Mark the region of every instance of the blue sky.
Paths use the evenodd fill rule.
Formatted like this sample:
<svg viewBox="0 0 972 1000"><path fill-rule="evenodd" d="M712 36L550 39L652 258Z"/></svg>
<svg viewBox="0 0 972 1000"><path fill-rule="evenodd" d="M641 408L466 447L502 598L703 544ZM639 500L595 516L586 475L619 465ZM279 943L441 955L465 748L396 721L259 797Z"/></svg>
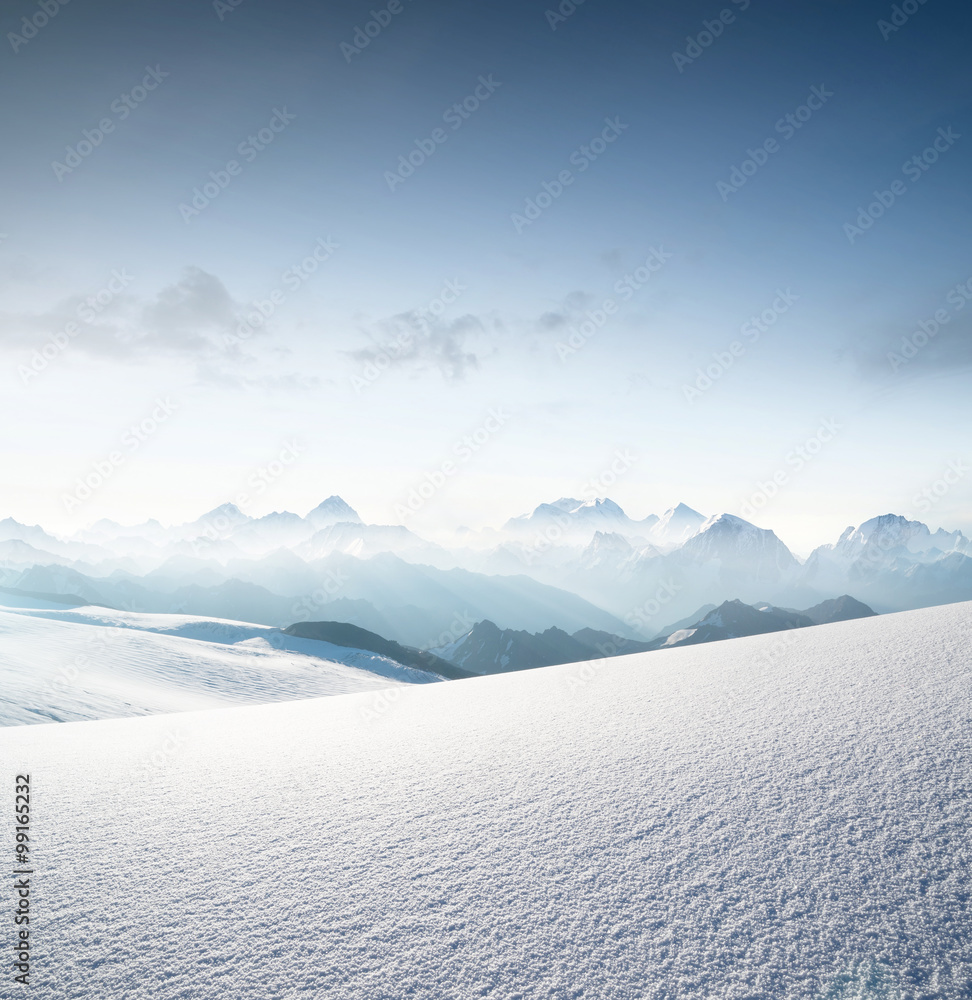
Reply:
<svg viewBox="0 0 972 1000"><path fill-rule="evenodd" d="M300 455L251 502L249 513L307 508L338 492L369 519L390 522L409 491L452 461L444 486L407 522L422 531L493 522L597 482L622 450L632 461L606 492L639 517L682 500L707 513L744 510L800 551L871 515L893 510L949 527L972 528L971 477L961 473L934 502L915 503L950 468L968 461L970 332L969 9L931 0L906 15L885 3L745 3L572 4L532 3L331 3L323 10L292 2L67 3L43 25L38 4L18 1L3 12L3 206L0 215L0 407L7 484L1 513L66 531L99 518L186 520L233 496L291 442ZM108 460L112 474L79 505L66 502L78 482ZM162 399L166 416L132 446L121 443L133 424L151 424ZM463 460L461 440L478 432L485 440ZM356 29L374 33L366 46L355 45ZM266 321L240 327L262 305ZM28 39L23 18L42 24Z"/></svg>

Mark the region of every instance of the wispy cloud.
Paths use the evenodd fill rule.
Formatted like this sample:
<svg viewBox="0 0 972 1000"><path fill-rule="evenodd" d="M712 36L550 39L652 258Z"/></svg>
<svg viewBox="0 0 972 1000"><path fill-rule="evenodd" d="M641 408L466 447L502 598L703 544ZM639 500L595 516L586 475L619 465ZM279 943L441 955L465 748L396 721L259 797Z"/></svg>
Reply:
<svg viewBox="0 0 972 1000"><path fill-rule="evenodd" d="M67 296L45 312L0 313L0 346L28 365L31 357L55 344L58 358L62 353L135 365L175 362L190 367L197 383L242 388L277 388L288 391L312 389L320 384L319 378L285 370L269 371L253 349L257 344L276 349L277 361L286 364L291 352L282 345L274 345L266 329L245 324L246 305L235 300L219 278L197 267L187 267L178 280L149 296L137 295L135 278L123 270L113 272L105 286L92 294Z"/></svg>
<svg viewBox="0 0 972 1000"><path fill-rule="evenodd" d="M224 337L237 326L236 312L239 308L218 278L198 268L189 267L177 282L165 287L151 298L140 297L134 290L135 279L124 269L115 271L104 287L93 294L69 296L44 313L0 313L0 345L18 349L40 347L46 338L67 332L72 349L95 356L123 361L139 361L176 356L195 361L208 360L226 352Z"/></svg>
<svg viewBox="0 0 972 1000"><path fill-rule="evenodd" d="M360 366L374 365L386 369L394 368L415 373L435 371L448 381L459 381L479 369L486 356L495 350L494 334L499 330L499 321L494 318L484 319L469 314L450 320L430 316L419 311L409 311L379 322L361 332L372 341L368 346L344 352Z"/></svg>

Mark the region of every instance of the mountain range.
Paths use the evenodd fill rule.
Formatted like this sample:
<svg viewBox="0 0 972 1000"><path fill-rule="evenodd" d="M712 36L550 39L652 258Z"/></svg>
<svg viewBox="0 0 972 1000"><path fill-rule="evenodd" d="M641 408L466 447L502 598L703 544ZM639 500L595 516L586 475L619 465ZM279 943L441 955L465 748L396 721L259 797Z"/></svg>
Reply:
<svg viewBox="0 0 972 1000"><path fill-rule="evenodd" d="M662 630L662 635L649 642L638 642L605 632L585 628L570 636L561 629L551 628L539 634L499 628L491 621L478 622L466 635L431 652L474 674L491 674L629 654L762 634L874 616L872 609L847 594L803 611L776 607L765 603L753 606L734 600L727 601L717 608L701 609L698 618L690 623L680 622Z"/></svg>
<svg viewBox="0 0 972 1000"><path fill-rule="evenodd" d="M449 645L485 619L500 629L540 634L553 627L571 636L587 628L641 643L656 638L668 622L698 623L700 608L712 609L731 599L786 608L808 607L847 593L881 613L972 598L972 545L961 532L938 529L889 513L847 528L834 543L817 547L805 561L796 557L776 534L729 513L707 516L681 503L660 514L633 520L611 499L562 498L507 521L502 528L460 532L451 546L428 540L403 525L369 525L341 498L333 495L303 516L283 510L255 518L226 503L190 523L166 526L155 520L128 527L104 519L68 537L10 519L0 520L0 587L36 593L72 595L76 599L132 611L216 616L284 628L299 621L328 620L351 624L421 650Z"/></svg>

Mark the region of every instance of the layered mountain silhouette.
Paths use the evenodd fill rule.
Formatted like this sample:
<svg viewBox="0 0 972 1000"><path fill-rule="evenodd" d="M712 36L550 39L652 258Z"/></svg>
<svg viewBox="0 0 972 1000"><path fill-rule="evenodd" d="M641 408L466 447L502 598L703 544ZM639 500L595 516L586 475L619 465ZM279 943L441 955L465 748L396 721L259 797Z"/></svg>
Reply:
<svg viewBox="0 0 972 1000"><path fill-rule="evenodd" d="M536 635L522 630L501 629L491 621L486 620L476 624L468 633L457 640L433 651L437 655L475 674L485 674L527 669L630 653L647 651L651 647L649 643L633 641L606 632L589 629L579 630L572 635L559 628L550 628Z"/></svg>
<svg viewBox="0 0 972 1000"><path fill-rule="evenodd" d="M449 679L460 679L474 675L473 671L468 671L429 652L388 640L375 633L347 623L325 621L296 623L283 630L285 634L299 638L312 639L351 649L360 649L386 656L403 665L438 674Z"/></svg>
<svg viewBox="0 0 972 1000"><path fill-rule="evenodd" d="M876 615L873 610L846 594L802 612L766 604L753 606L734 599L708 611L691 625L672 628L670 632L649 642L636 642L609 633L586 629L570 635L553 627L539 634L499 628L491 621L478 622L465 636L434 650L435 654L473 673L490 674L697 644L808 627Z"/></svg>
<svg viewBox="0 0 972 1000"><path fill-rule="evenodd" d="M128 527L103 519L68 537L7 518L0 522L0 585L141 612L216 616L282 627L301 620L343 621L417 649L450 643L478 622L491 621L500 629L540 635L553 627L574 638L585 629L644 643L694 625L728 599L783 608L810 608L848 593L880 613L972 599L972 543L959 531L936 530L898 515L885 514L845 530L835 543L820 546L801 562L774 532L728 512L709 517L680 502L659 516L632 518L611 499L562 498L509 521L501 528L459 532L452 546L428 540L404 525L367 524L342 498L332 495L303 516L283 510L255 517L227 503L190 522L167 526L153 519Z"/></svg>

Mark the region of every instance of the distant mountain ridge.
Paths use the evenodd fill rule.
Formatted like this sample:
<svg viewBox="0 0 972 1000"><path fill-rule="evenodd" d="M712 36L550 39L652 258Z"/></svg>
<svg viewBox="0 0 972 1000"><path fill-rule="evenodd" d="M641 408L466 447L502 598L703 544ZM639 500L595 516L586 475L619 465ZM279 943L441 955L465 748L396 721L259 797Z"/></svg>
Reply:
<svg viewBox="0 0 972 1000"><path fill-rule="evenodd" d="M492 621L484 620L474 625L471 631L454 642L431 651L437 655L475 674L487 674L534 668L598 658L605 655L618 655L622 648L624 652L642 652L650 648L649 644L625 639L609 633L588 629L580 630L572 635L559 628L550 628L539 634L532 634L522 630L500 629ZM618 651L607 654L601 651L606 648Z"/></svg>
<svg viewBox="0 0 972 1000"><path fill-rule="evenodd" d="M365 650L385 656L405 666L437 674L450 679L463 679L475 674L429 652L388 640L377 634L347 623L323 621L296 623L282 630L284 634L300 638L324 641L340 647Z"/></svg>
<svg viewBox="0 0 972 1000"><path fill-rule="evenodd" d="M437 655L477 674L492 674L629 654L808 627L827 623L874 616L874 611L847 594L802 612L770 605L751 606L734 599L708 611L690 626L676 628L649 642L635 642L609 633L586 629L570 635L559 629L549 629L539 634L500 629L491 621L480 621L462 637L433 651Z"/></svg>
<svg viewBox="0 0 972 1000"><path fill-rule="evenodd" d="M874 611L866 605L846 594L838 598L825 601L803 612L815 624L821 624L862 618L877 615Z"/></svg>
<svg viewBox="0 0 972 1000"><path fill-rule="evenodd" d="M707 516L680 502L658 517L630 518L614 500L565 497L509 520L504 528L463 532L454 547L428 540L404 525L367 524L341 497L332 494L302 517L284 510L254 517L227 503L190 522L166 527L156 520L125 527L104 519L68 538L6 518L0 522L0 585L39 593L75 595L84 600L136 611L216 615L280 626L304 619L342 620L416 648L428 648L458 615L535 635L556 627L571 636L586 628L644 642L661 634L665 621L697 624L696 612L734 598L751 605L764 600L779 608L809 607L849 592L880 613L972 599L972 543L959 531L934 530L895 514L885 514L843 531L835 543L820 546L804 561L797 558L774 532L727 513Z"/></svg>

